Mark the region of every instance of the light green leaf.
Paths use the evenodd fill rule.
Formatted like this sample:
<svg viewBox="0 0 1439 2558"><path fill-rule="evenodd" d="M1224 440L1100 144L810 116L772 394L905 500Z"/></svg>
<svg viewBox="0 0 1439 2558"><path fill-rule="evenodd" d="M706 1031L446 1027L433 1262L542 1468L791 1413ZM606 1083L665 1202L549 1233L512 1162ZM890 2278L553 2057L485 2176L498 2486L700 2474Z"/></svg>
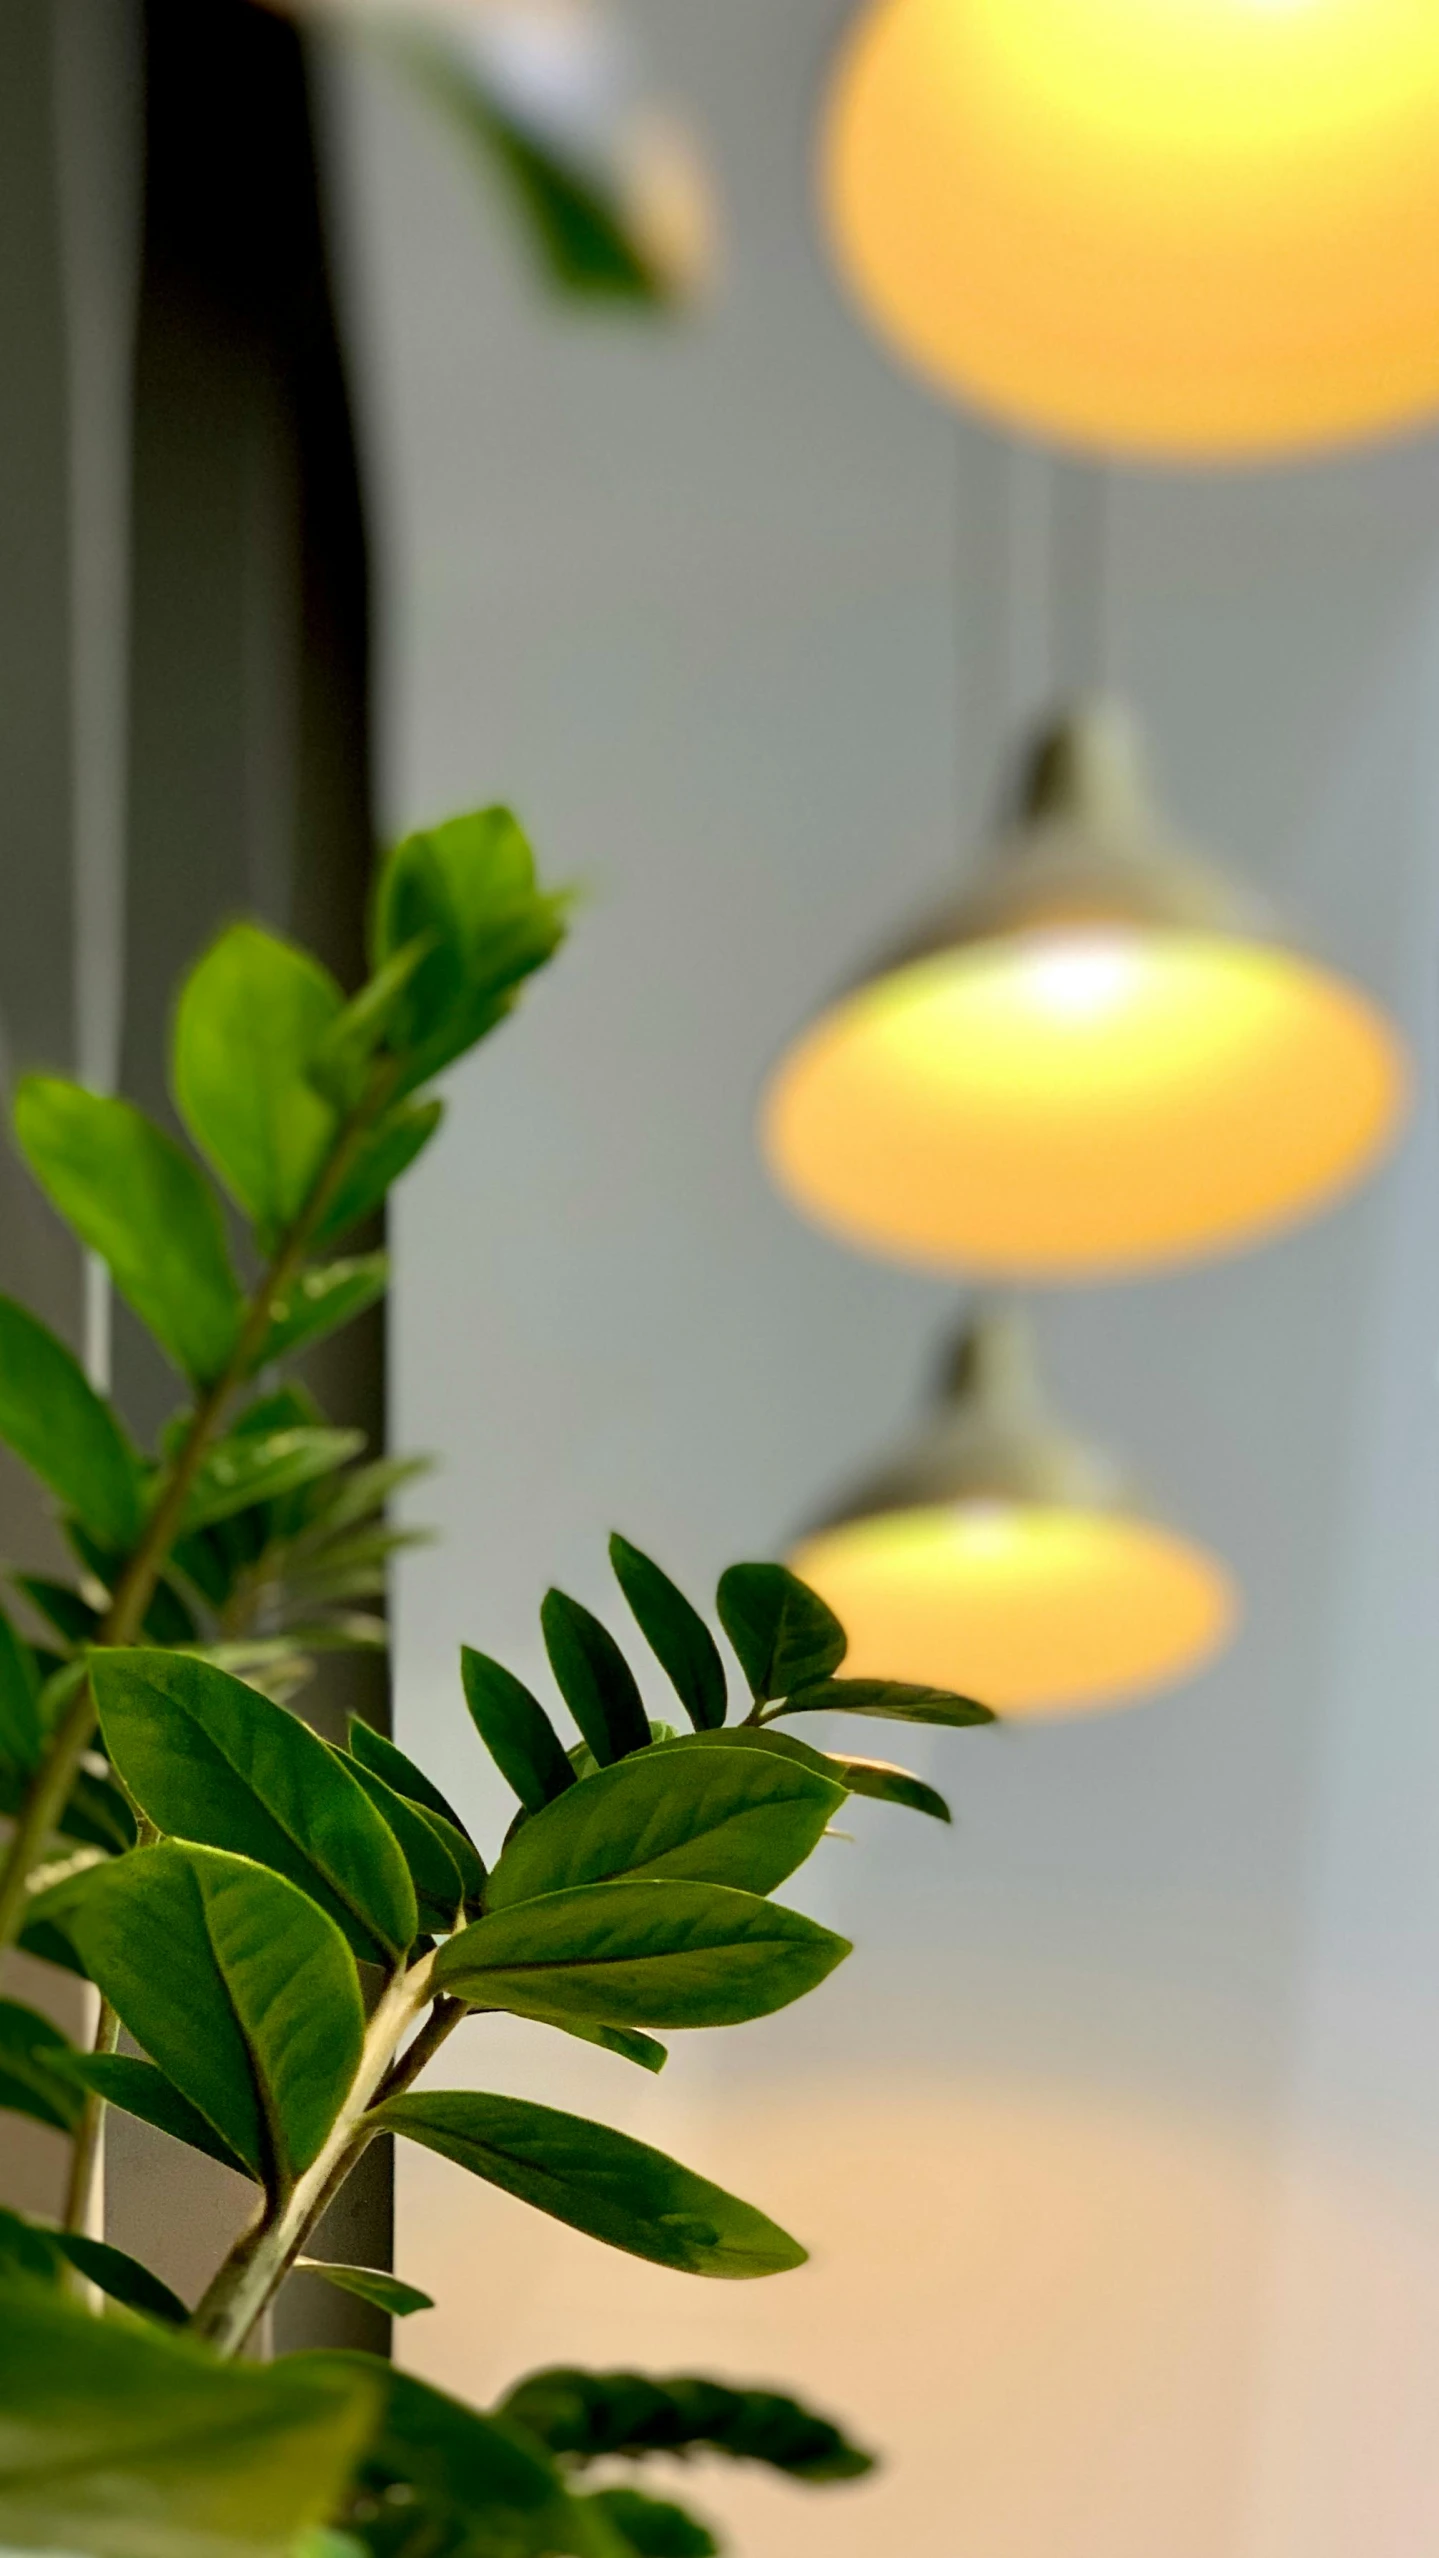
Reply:
<svg viewBox="0 0 1439 2558"><path fill-rule="evenodd" d="M358 2066L365 2027L354 1960L334 1923L290 1882L241 1857L172 1841L123 1856L84 1875L64 1922L94 1979L134 2038L222 2137L273 2190L285 2190L318 2153Z"/></svg>
<svg viewBox="0 0 1439 2558"><path fill-rule="evenodd" d="M294 1883L334 1920L360 1958L387 1965L400 1958L419 1931L415 1897L401 1850L347 1762L290 1713L217 1666L186 1655L137 1649L105 1651L92 1660L92 1682L107 1752L135 1802L161 1832L248 1857Z"/></svg>
<svg viewBox="0 0 1439 2558"><path fill-rule="evenodd" d="M384 1294L389 1278L388 1258L382 1251L325 1264L313 1264L299 1273L282 1296L270 1300L271 1328L253 1364L257 1368L309 1348L356 1318Z"/></svg>
<svg viewBox="0 0 1439 2558"><path fill-rule="evenodd" d="M785 1567L771 1563L750 1563L731 1566L721 1577L716 1598L720 1618L757 1701L786 1695L809 1682L828 1678L845 1656L847 1641L843 1628L824 1602Z"/></svg>
<svg viewBox="0 0 1439 2558"><path fill-rule="evenodd" d="M251 922L229 925L195 966L182 986L173 1031L172 1083L179 1110L191 1137L267 1242L272 1243L299 1216L337 1139L339 1115L309 1079L309 1069L325 1034L344 1010L344 997L332 977L312 956Z"/></svg>
<svg viewBox="0 0 1439 2558"><path fill-rule="evenodd" d="M527 1811L536 1812L576 1782L575 1772L544 1710L523 1683L492 1658L463 1645L461 1652L462 1681L470 1714L489 1753Z"/></svg>
<svg viewBox="0 0 1439 2558"><path fill-rule="evenodd" d="M851 1949L846 1941L798 1913L724 1886L696 1882L639 1880L599 1883L551 1894L487 1916L449 1940L436 1956L435 1984L472 2004L545 2019L574 2017L610 2025L660 2028L732 2025L774 2012L815 1987Z"/></svg>
<svg viewBox="0 0 1439 2558"><path fill-rule="evenodd" d="M716 1644L701 1616L662 1570L619 1534L610 1537L609 1550L613 1569L637 1622L667 1674L693 1725L699 1730L723 1726L728 1707L724 1666Z"/></svg>
<svg viewBox="0 0 1439 2558"><path fill-rule="evenodd" d="M64 2066L66 2076L110 2106L127 2113L246 2177L254 2178L256 2172L152 2062L119 2053L67 2054Z"/></svg>
<svg viewBox="0 0 1439 2558"><path fill-rule="evenodd" d="M438 1130L444 1114L443 1102L433 1100L419 1104L402 1104L386 1113L366 1140L356 1150L349 1168L311 1238L317 1251L328 1247L380 1210L391 1187L414 1162Z"/></svg>
<svg viewBox="0 0 1439 2558"><path fill-rule="evenodd" d="M634 1677L612 1634L590 1610L563 1592L551 1588L541 1606L541 1626L547 1654L558 1685L585 1740L598 1763L604 1767L650 1745L649 1721Z"/></svg>
<svg viewBox="0 0 1439 2558"><path fill-rule="evenodd" d="M47 2017L19 2001L0 1998L0 2109L24 2115L63 2132L74 2132L82 2109L82 2098L67 2075L66 2064L72 2053L66 2037Z"/></svg>
<svg viewBox="0 0 1439 2558"><path fill-rule="evenodd" d="M885 1762L831 1755L830 1763L848 1792L901 1805L949 1824L952 1817L947 1801L933 1787L909 1772Z"/></svg>
<svg viewBox="0 0 1439 2558"><path fill-rule="evenodd" d="M285 2558L296 2533L333 2513L372 2427L379 2393L358 2373L216 2363L194 2346L160 2330L99 2320L38 2285L9 2287L0 2326L0 2543L10 2549L85 2552L87 2558Z"/></svg>
<svg viewBox="0 0 1439 2558"><path fill-rule="evenodd" d="M0 1767L8 1767L23 1778L31 1775L39 1763L44 1731L39 1708L41 1680L32 1648L17 1634L5 1613L0 1609Z"/></svg>
<svg viewBox="0 0 1439 2558"><path fill-rule="evenodd" d="M805 2251L764 2215L650 2147L593 2122L526 2102L489 2094L420 2092L392 2098L376 2110L384 2123L525 2202L611 2246L675 2270L730 2279L754 2278L794 2268L805 2261Z"/></svg>
<svg viewBox="0 0 1439 2558"><path fill-rule="evenodd" d="M394 952L326 1030L308 1069L317 1090L342 1110L350 1111L363 1096L371 1063L386 1039L414 973L435 946L433 934L423 934Z"/></svg>
<svg viewBox="0 0 1439 2558"><path fill-rule="evenodd" d="M787 1715L803 1711L844 1711L876 1718L950 1727L967 1727L994 1723L994 1711L965 1697L938 1688L874 1679L825 1679L796 1687L775 1711Z"/></svg>
<svg viewBox="0 0 1439 2558"><path fill-rule="evenodd" d="M46 1326L10 1298L0 1297L0 1437L81 1520L124 1554L138 1538L144 1519L144 1485L140 1461L110 1405L94 1391L77 1360Z"/></svg>
<svg viewBox="0 0 1439 2558"><path fill-rule="evenodd" d="M313 2274L338 2289L393 2317L402 2318L436 2306L431 2296L385 2271L304 2256L294 2259L293 2271Z"/></svg>
<svg viewBox="0 0 1439 2558"><path fill-rule="evenodd" d="M230 1263L218 1204L198 1168L163 1132L126 1101L98 1096L61 1079L31 1074L19 1087L15 1108L16 1136L36 1178L83 1243L106 1260L118 1289L183 1373L202 1387L220 1376L233 1352L242 1314L242 1297Z"/></svg>
<svg viewBox="0 0 1439 2558"><path fill-rule="evenodd" d="M237 1429L212 1448L197 1474L185 1511L185 1534L281 1495L340 1468L365 1446L364 1432L308 1425L263 1432Z"/></svg>
<svg viewBox="0 0 1439 2558"><path fill-rule="evenodd" d="M375 958L382 963L419 936L432 936L433 946L411 978L391 1023L390 1045L406 1059L402 1088L413 1089L474 1045L510 1011L523 980L550 959L563 937L563 900L538 891L529 844L510 810L495 806L411 835L395 848L382 866L374 909Z"/></svg>
<svg viewBox="0 0 1439 2558"><path fill-rule="evenodd" d="M496 2412L522 2425L559 2458L581 2464L614 2457L673 2456L703 2449L762 2464L810 2484L866 2475L875 2462L827 2419L789 2397L768 2390L732 2387L701 2376L654 2377L630 2371L595 2372L561 2367L534 2372L511 2390Z"/></svg>
<svg viewBox="0 0 1439 2558"><path fill-rule="evenodd" d="M505 1848L486 1887L486 1909L496 1911L559 1890L633 1874L729 1885L761 1896L773 1890L810 1854L846 1795L841 1784L755 1749L694 1751L686 1741L675 1741L601 1771L529 1819Z"/></svg>

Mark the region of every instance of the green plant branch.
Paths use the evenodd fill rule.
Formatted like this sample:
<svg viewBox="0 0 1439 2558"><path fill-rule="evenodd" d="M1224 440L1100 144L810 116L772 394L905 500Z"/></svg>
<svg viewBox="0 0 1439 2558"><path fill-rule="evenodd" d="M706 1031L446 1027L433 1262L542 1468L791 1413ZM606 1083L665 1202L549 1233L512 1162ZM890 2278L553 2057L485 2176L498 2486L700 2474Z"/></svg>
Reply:
<svg viewBox="0 0 1439 2558"><path fill-rule="evenodd" d="M377 2092L381 2100L408 2090L465 2016L475 2012L460 2000L441 1997L436 2001L430 2018L411 2044L395 2060Z"/></svg>
<svg viewBox="0 0 1439 2558"><path fill-rule="evenodd" d="M101 2149L103 2106L97 2096L87 2092L81 2117L73 2140L63 2213L63 2227L70 2232L86 2234ZM103 2054L114 2053L119 2043L120 2021L113 2007L102 1997L91 2051Z"/></svg>

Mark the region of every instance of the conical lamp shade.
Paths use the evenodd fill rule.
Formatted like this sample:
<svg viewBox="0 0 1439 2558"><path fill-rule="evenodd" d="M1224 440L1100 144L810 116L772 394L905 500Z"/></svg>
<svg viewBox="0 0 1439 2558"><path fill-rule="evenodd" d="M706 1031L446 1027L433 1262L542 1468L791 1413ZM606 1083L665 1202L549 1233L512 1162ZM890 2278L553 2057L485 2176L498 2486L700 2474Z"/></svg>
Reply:
<svg viewBox="0 0 1439 2558"><path fill-rule="evenodd" d="M821 182L839 263L878 328L939 384L1005 419L1079 445L1138 455L1238 459L1331 446L1403 426L1439 411L1439 14L1428 0L880 0L859 17L839 61L826 119Z"/></svg>
<svg viewBox="0 0 1439 2558"><path fill-rule="evenodd" d="M849 1243L922 1266L981 1275L1073 1280L1161 1267L1262 1241L1335 1199L1383 1152L1402 1118L1410 1079L1402 1044L1375 1006L1345 982L1263 935L1265 919L1167 833L1145 799L1131 734L1115 712L1090 712L1062 724L1040 742L1017 825L1001 838L977 888L803 1034L780 1063L764 1101L760 1140L779 1185L799 1207Z"/></svg>
<svg viewBox="0 0 1439 2558"><path fill-rule="evenodd" d="M1115 1469L1055 1426L1037 1393L1027 1336L1014 1317L989 1315L964 1335L940 1416L899 1458L798 1546L791 1565L831 1605L850 1635L844 1674L926 1682L975 1696L1008 1717L1078 1714L1129 1704L1197 1671L1222 1649L1237 1622L1239 1598L1229 1574L1212 1556L1132 1508Z"/></svg>

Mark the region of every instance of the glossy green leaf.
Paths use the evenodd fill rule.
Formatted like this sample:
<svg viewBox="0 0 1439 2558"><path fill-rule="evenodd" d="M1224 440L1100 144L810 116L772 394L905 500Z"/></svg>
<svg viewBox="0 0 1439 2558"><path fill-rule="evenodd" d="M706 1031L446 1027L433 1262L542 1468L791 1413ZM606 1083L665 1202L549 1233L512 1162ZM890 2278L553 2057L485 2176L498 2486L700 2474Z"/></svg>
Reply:
<svg viewBox="0 0 1439 2558"><path fill-rule="evenodd" d="M437 1786L388 1735L383 1733L354 1714L349 1718L348 1747L352 1757L372 1769L392 1788L413 1803L437 1814L452 1828L468 1839L468 1833L457 1812Z"/></svg>
<svg viewBox="0 0 1439 2558"><path fill-rule="evenodd" d="M529 842L510 810L493 806L412 835L399 844L382 865L375 902L374 948L381 963L417 937L430 935L434 944L409 981L391 1024L390 1045L405 1057L403 1089L428 1080L476 1043L510 1011L523 980L547 962L563 938L563 901L538 890Z"/></svg>
<svg viewBox="0 0 1439 2558"><path fill-rule="evenodd" d="M846 1941L798 1913L724 1886L684 1881L637 1880L600 1883L551 1894L487 1916L449 1940L436 1957L435 1983L473 2005L538 2017L579 2018L610 2025L658 2028L732 2025L774 2012L818 1985L850 1949Z"/></svg>
<svg viewBox="0 0 1439 2558"><path fill-rule="evenodd" d="M65 2075L112 2107L129 2114L242 2175L253 2178L256 2172L154 2063L121 2053L68 2054L65 2063Z"/></svg>
<svg viewBox="0 0 1439 2558"><path fill-rule="evenodd" d="M127 1550L138 1538L144 1519L143 1477L139 1458L110 1405L94 1391L75 1357L44 1324L11 1299L0 1296L0 1437L62 1501L112 1544Z"/></svg>
<svg viewBox="0 0 1439 2558"><path fill-rule="evenodd" d="M611 2530L615 2531L627 2550L636 2553L636 2558L718 2558L720 2545L705 2525L673 2501L656 2499L630 2487L618 2486L596 2491L591 2499Z"/></svg>
<svg viewBox="0 0 1439 2558"><path fill-rule="evenodd" d="M674 2270L727 2279L754 2278L792 2269L805 2261L806 2251L760 2212L648 2146L586 2119L490 2093L419 2093L393 2097L377 2110L386 2124L527 2203L611 2246Z"/></svg>
<svg viewBox="0 0 1439 2558"><path fill-rule="evenodd" d="M364 2017L354 1960L334 1923L294 1885L243 1858L173 1840L118 1859L87 1874L65 1923L94 1979L130 2033L227 2143L271 2186L284 2189L316 2156L355 2073L363 2043Z"/></svg>
<svg viewBox="0 0 1439 2558"><path fill-rule="evenodd" d="M414 1888L420 1929L430 1933L446 1933L459 1923L466 1895L461 1870L442 1833L446 1826L401 1795L361 1761L342 1756L340 1761L383 1820L400 1849Z"/></svg>
<svg viewBox="0 0 1439 2558"><path fill-rule="evenodd" d="M257 1368L308 1349L353 1320L384 1295L389 1279L388 1257L382 1251L307 1267L289 1284L283 1296L270 1300L270 1329L253 1364Z"/></svg>
<svg viewBox="0 0 1439 2558"><path fill-rule="evenodd" d="M302 1425L264 1433L236 1430L212 1448L198 1473L186 1507L186 1534L262 1502L267 1502L338 1469L363 1448L366 1436L360 1431Z"/></svg>
<svg viewBox="0 0 1439 2558"><path fill-rule="evenodd" d="M565 2019L547 2018L544 2022L548 2025L624 2059L652 2074L662 2071L668 2059L667 2047L641 2031L600 2025L570 2017Z"/></svg>
<svg viewBox="0 0 1439 2558"><path fill-rule="evenodd" d="M309 1080L309 1067L324 1036L344 1009L343 995L332 977L311 955L249 921L227 927L189 973L181 989L174 1024L172 1083L180 1113L192 1138L244 1212L270 1242L290 1226L303 1208L337 1139L339 1116Z"/></svg>
<svg viewBox="0 0 1439 2558"><path fill-rule="evenodd" d="M77 2305L36 2284L9 2286L0 2331L0 2543L13 2550L69 2550L95 2558L285 2558L297 2533L334 2512L374 2422L379 2393L360 2373L217 2363L193 2345L160 2329L94 2319Z"/></svg>
<svg viewBox="0 0 1439 2558"><path fill-rule="evenodd" d="M444 1114L444 1104L437 1099L422 1103L403 1103L388 1111L356 1151L325 1212L317 1224L312 1241L316 1251L328 1247L380 1210L392 1185L407 1171L437 1132Z"/></svg>
<svg viewBox="0 0 1439 2558"><path fill-rule="evenodd" d="M224 1670L191 1656L137 1649L96 1654L91 1674L106 1750L133 1799L161 1832L254 1859L299 1887L337 1923L360 1958L386 1964L399 1958L419 1932L415 1896L401 1850L348 1763L291 1714Z"/></svg>
<svg viewBox="0 0 1439 2558"><path fill-rule="evenodd" d="M461 1652L462 1681L469 1712L491 1757L528 1812L536 1812L576 1782L575 1772L545 1712L527 1688L497 1661L464 1645Z"/></svg>
<svg viewBox="0 0 1439 2558"><path fill-rule="evenodd" d="M82 2097L64 2068L71 2049L65 2035L44 2015L17 2000L0 1999L0 2109L24 2115L47 2126L66 2132L74 2131L82 2109Z"/></svg>
<svg viewBox="0 0 1439 2558"><path fill-rule="evenodd" d="M727 1688L722 1658L707 1625L685 1596L659 1567L617 1533L609 1539L610 1559L620 1586L643 1634L667 1674L692 1724L699 1730L722 1726L727 1712Z"/></svg>
<svg viewBox="0 0 1439 2558"><path fill-rule="evenodd" d="M953 1820L947 1801L933 1787L909 1772L885 1762L831 1755L831 1763L840 1781L850 1793L901 1805L948 1824Z"/></svg>
<svg viewBox="0 0 1439 2558"><path fill-rule="evenodd" d="M29 1776L39 1763L44 1729L39 1709L41 1679L32 1648L15 1631L4 1611L0 1609L0 1767L9 1767L22 1776Z"/></svg>
<svg viewBox="0 0 1439 2558"><path fill-rule="evenodd" d="M721 1577L717 1594L718 1613L756 1700L781 1697L810 1682L828 1678L844 1658L848 1642L839 1621L821 1599L785 1567L771 1563L749 1563L732 1566Z"/></svg>
<svg viewBox="0 0 1439 2558"><path fill-rule="evenodd" d="M622 1652L607 1628L586 1607L557 1589L550 1589L541 1606L541 1627L551 1668L578 1727L599 1765L606 1766L650 1745L649 1722L638 1687Z"/></svg>
<svg viewBox="0 0 1439 2558"><path fill-rule="evenodd" d="M991 1709L961 1695L927 1686L873 1679L824 1679L793 1690L776 1711L787 1715L804 1711L844 1711L876 1718L950 1727L967 1727L993 1723L997 1719Z"/></svg>
<svg viewBox="0 0 1439 2558"><path fill-rule="evenodd" d="M595 2372L561 2367L534 2372L510 2391L497 2412L520 2423L557 2456L580 2464L623 2455L675 2457L700 2448L765 2465L812 2484L864 2475L874 2467L873 2458L848 2440L837 2426L791 2398L765 2389L736 2388L697 2376L656 2377L628 2371Z"/></svg>
<svg viewBox="0 0 1439 2558"><path fill-rule="evenodd" d="M243 1311L240 1291L232 1269L217 1200L192 1160L136 1108L118 1099L98 1096L62 1079L33 1075L21 1082L15 1105L15 1134L36 1178L83 1243L106 1260L117 1288L182 1372L201 1386L222 1373L233 1352Z"/></svg>
<svg viewBox="0 0 1439 2558"><path fill-rule="evenodd" d="M302 2256L294 2259L294 2272L313 2274L337 2289L360 2299L389 2316L403 2318L435 2306L430 2295L385 2271Z"/></svg>
<svg viewBox="0 0 1439 2558"><path fill-rule="evenodd" d="M697 1751L678 1740L601 1771L532 1817L509 1842L491 1875L486 1894L486 1909L499 1910L544 1894L627 1875L682 1878L767 1895L806 1859L845 1798L843 1786L778 1757L751 1749Z"/></svg>
<svg viewBox="0 0 1439 2558"><path fill-rule="evenodd" d="M141 2262L109 2244L80 2233L57 2229L51 2234L53 2243L66 2260L108 2297L145 2316L171 2326L184 2326L189 2314L185 2303Z"/></svg>

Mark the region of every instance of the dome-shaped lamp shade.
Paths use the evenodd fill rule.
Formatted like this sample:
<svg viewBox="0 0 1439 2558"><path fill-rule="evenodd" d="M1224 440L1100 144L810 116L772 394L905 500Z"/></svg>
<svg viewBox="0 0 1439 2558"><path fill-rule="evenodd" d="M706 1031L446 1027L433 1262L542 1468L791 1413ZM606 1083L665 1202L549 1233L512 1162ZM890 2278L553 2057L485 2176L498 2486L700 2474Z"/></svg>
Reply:
<svg viewBox="0 0 1439 2558"><path fill-rule="evenodd" d="M959 1390L940 1420L834 1521L805 1538L790 1557L792 1568L832 1606L850 1636L844 1673L934 1684L975 1696L1010 1718L1080 1714L1132 1704L1197 1672L1221 1651L1238 1621L1237 1589L1224 1566L1198 1546L1139 1513L1104 1464L1045 1421L1023 1374L1015 1391L1023 1338L991 1318L962 1345Z"/></svg>
<svg viewBox="0 0 1439 2558"><path fill-rule="evenodd" d="M1400 427L1439 410L1439 14L1428 0L879 0L859 17L839 61L824 129L822 187L840 264L878 328L942 386L1009 420L1077 444L1142 455L1229 459L1321 448Z"/></svg>
<svg viewBox="0 0 1439 2558"><path fill-rule="evenodd" d="M765 1100L761 1141L779 1185L808 1214L852 1244L937 1269L1064 1280L1159 1267L1263 1241L1340 1196L1388 1146L1403 1113L1409 1078L1401 1044L1373 1003L1335 975L1253 931L1230 892L1160 838L1127 770L1122 731L1094 719L1057 733L1039 758L1024 825L1002 846L985 885L907 954L827 1011L782 1060Z"/></svg>

